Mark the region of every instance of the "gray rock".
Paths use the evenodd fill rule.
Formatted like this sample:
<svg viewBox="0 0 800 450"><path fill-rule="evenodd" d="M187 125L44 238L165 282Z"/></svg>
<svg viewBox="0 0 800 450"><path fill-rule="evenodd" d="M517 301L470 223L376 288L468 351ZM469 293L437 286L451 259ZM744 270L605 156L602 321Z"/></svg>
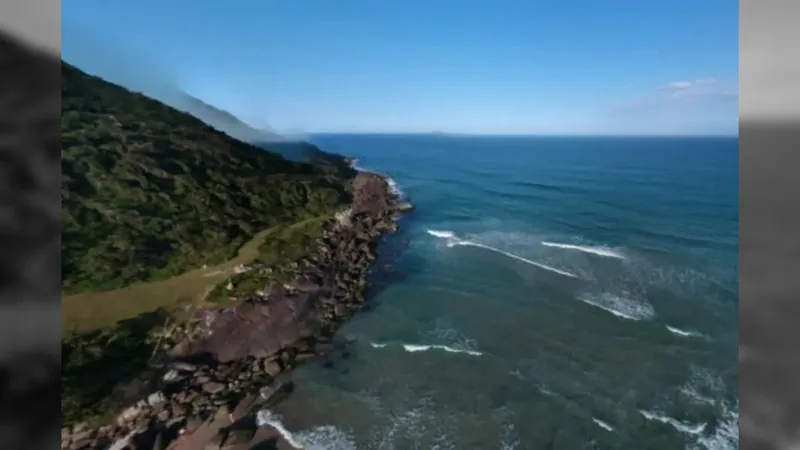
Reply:
<svg viewBox="0 0 800 450"><path fill-rule="evenodd" d="M121 425L126 422L132 421L144 412L144 408L139 404L128 407L123 410L120 414L117 419L117 423Z"/></svg>
<svg viewBox="0 0 800 450"><path fill-rule="evenodd" d="M274 360L268 360L264 362L264 371L268 374L272 376L278 375L282 371L281 366L278 361L273 359Z"/></svg>
<svg viewBox="0 0 800 450"><path fill-rule="evenodd" d="M192 432L201 426L204 422L201 418L195 415L192 416L188 418L184 428L188 432Z"/></svg>
<svg viewBox="0 0 800 450"><path fill-rule="evenodd" d="M187 372L193 372L197 371L197 366L187 363L179 361L176 361L171 364L172 368L176 370Z"/></svg>
<svg viewBox="0 0 800 450"><path fill-rule="evenodd" d="M88 440L91 440L92 436L90 431L88 430L84 430L82 431L76 432L72 434L72 439L70 439L74 442L80 442Z"/></svg>
<svg viewBox="0 0 800 450"><path fill-rule="evenodd" d="M225 389L225 385L221 383L217 382L212 382L210 381L203 384L202 386L202 390L210 394L215 394L220 392Z"/></svg>
<svg viewBox="0 0 800 450"><path fill-rule="evenodd" d="M169 409L165 409L161 411L157 414L157 416L158 420L162 422L166 422L172 417L172 413Z"/></svg>
<svg viewBox="0 0 800 450"><path fill-rule="evenodd" d="M177 417L186 415L186 407L180 404L176 403L171 403L170 408L172 411L172 415Z"/></svg>
<svg viewBox="0 0 800 450"><path fill-rule="evenodd" d="M222 443L226 436L227 432L223 431L218 432L213 438L208 441L203 449L204 450L220 450Z"/></svg>
<svg viewBox="0 0 800 450"><path fill-rule="evenodd" d="M255 435L256 430L251 428L243 428L241 429L233 429L229 431L220 448L223 450L227 450L235 448L235 447L247 444L251 442Z"/></svg>
<svg viewBox="0 0 800 450"><path fill-rule="evenodd" d="M82 450L90 447L91 445L92 440L88 438L80 440L73 440L72 443L69 448L72 450Z"/></svg>
<svg viewBox="0 0 800 450"><path fill-rule="evenodd" d="M160 391L157 392L152 394L147 397L147 403L152 406L156 406L164 403L168 400L167 399L164 394Z"/></svg>
<svg viewBox="0 0 800 450"><path fill-rule="evenodd" d="M163 378L164 381L170 383L178 382L183 380L187 378L178 371L174 369L172 369L165 374Z"/></svg>
<svg viewBox="0 0 800 450"><path fill-rule="evenodd" d="M274 395L278 393L282 386L282 385L278 384L274 384L276 385L262 387L259 391L259 395L263 400L267 401L271 399Z"/></svg>

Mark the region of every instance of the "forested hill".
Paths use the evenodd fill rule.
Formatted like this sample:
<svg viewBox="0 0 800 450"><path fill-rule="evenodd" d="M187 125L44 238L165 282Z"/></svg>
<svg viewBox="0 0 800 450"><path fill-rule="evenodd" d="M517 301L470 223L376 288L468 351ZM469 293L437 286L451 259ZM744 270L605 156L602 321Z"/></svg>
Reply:
<svg viewBox="0 0 800 450"><path fill-rule="evenodd" d="M164 278L204 264L214 264L230 257L242 243L258 231L272 226L326 214L345 205L349 198L349 184L353 173L337 155L327 163L313 165L290 161L277 154L237 140L194 117L157 101L85 73L62 61L62 278L65 293L109 289L140 281Z"/></svg>

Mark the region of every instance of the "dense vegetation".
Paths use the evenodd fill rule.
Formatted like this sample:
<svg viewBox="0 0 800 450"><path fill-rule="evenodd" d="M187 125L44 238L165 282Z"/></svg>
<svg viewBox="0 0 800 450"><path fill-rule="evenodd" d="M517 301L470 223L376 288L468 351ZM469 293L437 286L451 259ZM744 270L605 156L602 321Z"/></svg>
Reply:
<svg viewBox="0 0 800 450"><path fill-rule="evenodd" d="M210 302L220 302L232 298L246 298L264 290L273 283L281 283L289 281L295 273L300 260L305 257L313 256L319 248L318 240L322 237L324 223L331 218L326 216L316 218L304 221L282 228L273 234L260 245L257 258L250 264L247 272L234 275L225 283L218 284L206 299Z"/></svg>
<svg viewBox="0 0 800 450"><path fill-rule="evenodd" d="M159 342L158 333L168 325L169 315L167 311L157 310L118 323L115 327L72 336L61 343L62 364L61 369L61 415L64 426L84 421L107 420L109 414L117 413L122 405L142 397L156 379L157 371L148 372L150 362Z"/></svg>
<svg viewBox="0 0 800 450"><path fill-rule="evenodd" d="M329 214L349 200L348 186L353 174L340 157L325 154L320 163L310 164L289 161L279 155L240 141L214 129L198 119L145 96L107 82L62 62L62 276L64 293L118 288L135 282L165 278L205 264L214 264L231 257L242 243L261 229Z"/></svg>

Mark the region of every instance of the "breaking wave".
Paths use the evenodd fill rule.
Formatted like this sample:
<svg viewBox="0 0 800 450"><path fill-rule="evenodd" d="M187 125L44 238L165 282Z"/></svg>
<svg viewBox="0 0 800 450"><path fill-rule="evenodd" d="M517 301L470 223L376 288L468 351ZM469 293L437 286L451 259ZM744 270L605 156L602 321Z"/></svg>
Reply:
<svg viewBox="0 0 800 450"><path fill-rule="evenodd" d="M474 350L458 348L445 345L439 345L433 344L429 345L409 344L396 344L401 345L404 350L411 353L433 350L440 350L452 353L458 353L476 356L480 356L484 353ZM374 348L384 348L393 345L388 343L371 343L370 345Z"/></svg>
<svg viewBox="0 0 800 450"><path fill-rule="evenodd" d="M455 235L452 231L428 229L427 233L435 237L445 239L454 239Z"/></svg>
<svg viewBox="0 0 800 450"><path fill-rule="evenodd" d="M655 312L651 305L643 301L638 301L610 293L607 292L599 294L582 294L578 296L579 300L585 303L604 310L616 316L624 319L637 321L650 319L655 316Z"/></svg>
<svg viewBox="0 0 800 450"><path fill-rule="evenodd" d="M652 421L656 421L670 425L678 431L685 434L695 436L701 435L706 428L707 424L704 423L700 424L693 424L686 422L684 422L663 414L659 412L640 410L640 414L646 419Z"/></svg>
<svg viewBox="0 0 800 450"><path fill-rule="evenodd" d="M600 427L606 430L606 431L613 432L614 428L605 422L593 417L592 421Z"/></svg>
<svg viewBox="0 0 800 450"><path fill-rule="evenodd" d="M640 411L641 415L648 420L661 422L669 425L678 431L686 435L694 437L695 443L690 449L693 450L731 450L738 449L739 438L738 427L738 412L733 409L725 408L722 419L712 433L706 433L707 429L707 423L697 424L693 424L681 421L663 414L657 412L647 411Z"/></svg>
<svg viewBox="0 0 800 450"><path fill-rule="evenodd" d="M731 407L723 404L723 414L713 433L699 437L695 445L691 450L737 450L739 447L739 420L738 405Z"/></svg>
<svg viewBox="0 0 800 450"><path fill-rule="evenodd" d="M543 246L577 251L595 255L604 257L620 259L624 259L624 256L607 247L589 246L559 243L544 241L541 243Z"/></svg>
<svg viewBox="0 0 800 450"><path fill-rule="evenodd" d="M284 426L281 416L269 410L264 409L257 412L256 421L258 426L269 426L276 430L281 436L292 448L300 450L357 450L356 445L350 436L346 433L333 426L319 426L307 431L292 433Z"/></svg>
<svg viewBox="0 0 800 450"><path fill-rule="evenodd" d="M683 330L678 328L672 327L668 325L665 325L666 329L674 334L684 337L692 337L701 335L698 332L692 331Z"/></svg>
<svg viewBox="0 0 800 450"><path fill-rule="evenodd" d="M456 236L454 232L447 230L434 230L430 229L426 232L435 237L442 239L447 239L447 247L462 246L470 246L485 249L537 267L554 273L573 278L578 278L578 276L570 272L528 259L518 255L487 245L468 240L460 239Z"/></svg>

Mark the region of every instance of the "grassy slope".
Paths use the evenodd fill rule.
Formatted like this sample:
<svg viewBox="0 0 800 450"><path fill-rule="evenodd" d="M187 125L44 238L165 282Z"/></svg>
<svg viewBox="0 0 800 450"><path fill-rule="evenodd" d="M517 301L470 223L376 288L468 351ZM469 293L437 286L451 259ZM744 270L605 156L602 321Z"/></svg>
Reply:
<svg viewBox="0 0 800 450"><path fill-rule="evenodd" d="M292 162L272 153L241 142L213 129L194 117L171 108L157 101L88 75L62 62L62 272L64 293L71 293L119 288L140 281L163 279L206 264L217 264L233 256L237 248L258 232L271 227L327 214L347 201L348 176L343 171Z"/></svg>
<svg viewBox="0 0 800 450"><path fill-rule="evenodd" d="M256 234L254 238L239 249L236 257L214 266L192 270L168 279L137 283L122 288L106 291L80 293L62 297L62 336L69 336L75 333L83 333L114 326L119 321L134 318L140 314L161 308L172 314L191 304L198 304L218 283L229 278L237 266L250 263L255 259L260 257L259 248L264 241L285 228L277 226Z"/></svg>

